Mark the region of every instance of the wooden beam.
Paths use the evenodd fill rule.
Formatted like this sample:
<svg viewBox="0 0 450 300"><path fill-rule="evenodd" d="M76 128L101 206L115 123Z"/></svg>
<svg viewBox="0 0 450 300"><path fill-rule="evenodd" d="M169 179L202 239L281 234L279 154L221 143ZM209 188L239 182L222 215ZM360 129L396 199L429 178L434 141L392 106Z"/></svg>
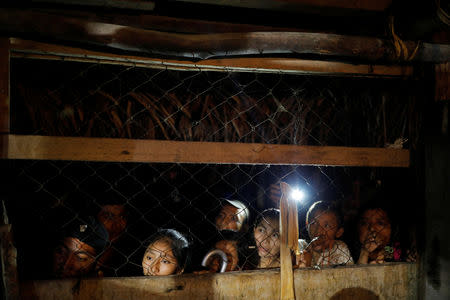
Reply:
<svg viewBox="0 0 450 300"><path fill-rule="evenodd" d="M1 158L12 159L57 160L124 162L181 163L247 164L318 165L341 166L399 167L409 167L409 150L386 148L368 148L321 146L308 146L238 143L165 141L161 140L140 140L109 138L57 137L42 136L8 135L9 147L7 153L3 153Z"/></svg>
<svg viewBox="0 0 450 300"><path fill-rule="evenodd" d="M149 299L156 300L179 299L187 300L196 299L220 300L229 299L279 299L280 291L280 272L276 269L199 275L187 274L183 275L116 278L94 278L35 281L23 282L21 286L21 299L106 299L110 300L127 299ZM417 299L419 275L417 264L407 263L390 263L381 265L336 267L332 268L324 268L320 270L302 269L294 270L294 286L297 299L385 299L408 300Z"/></svg>
<svg viewBox="0 0 450 300"><path fill-rule="evenodd" d="M273 58L269 57L255 58L236 58L208 59L200 61L152 58L127 55L123 55L101 52L78 48L56 45L25 40L15 38L11 38L11 56L21 58L42 59L72 61L122 65L131 66L155 68L164 68L176 70L189 70L222 71L227 72L231 71L246 72L286 72L298 74L330 75L349 76L380 77L407 77L413 75L413 67L409 66L353 64L347 63L328 61L306 60L291 58Z"/></svg>
<svg viewBox="0 0 450 300"><path fill-rule="evenodd" d="M90 7L113 8L127 9L143 11L153 11L155 7L154 1L150 1L148 0L144 1L126 0L33 0L33 2L38 3L50 3L58 5L65 5L78 6L82 7L85 6Z"/></svg>
<svg viewBox="0 0 450 300"><path fill-rule="evenodd" d="M383 11L388 8L392 1L393 0L379 0L375 1L371 0L285 0L281 1L277 0L245 0L247 1L237 0L218 1L216 0L176 0L176 1L225 6L231 6L248 8L252 8L285 11L302 11L306 8L326 8L337 9L335 8L374 11Z"/></svg>
<svg viewBox="0 0 450 300"><path fill-rule="evenodd" d="M450 45L441 45L403 41L403 51L397 51L391 41L372 37L350 36L322 33L300 32L257 32L235 33L190 34L170 33L112 24L97 22L90 22L85 20L38 12L33 12L10 9L2 9L0 13L0 31L15 35L35 36L41 39L50 39L61 42L81 43L129 51L135 51L155 55L186 57L198 59L227 56L283 54L312 55L337 59L354 59L360 61L387 61L404 62L415 61L442 62L450 60Z"/></svg>
<svg viewBox="0 0 450 300"><path fill-rule="evenodd" d="M9 63L10 57L9 38L0 38L0 134L9 133L10 129L10 106L9 83Z"/></svg>

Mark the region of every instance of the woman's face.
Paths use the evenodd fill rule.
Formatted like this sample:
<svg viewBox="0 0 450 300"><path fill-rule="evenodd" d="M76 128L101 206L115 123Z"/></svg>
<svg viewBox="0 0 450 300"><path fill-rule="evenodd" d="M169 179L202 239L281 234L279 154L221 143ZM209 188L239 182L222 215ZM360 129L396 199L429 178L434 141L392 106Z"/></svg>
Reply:
<svg viewBox="0 0 450 300"><path fill-rule="evenodd" d="M254 231L254 236L256 243L258 254L261 258L279 257L280 248L279 219L267 218L263 218L255 228Z"/></svg>
<svg viewBox="0 0 450 300"><path fill-rule="evenodd" d="M178 268L178 264L177 260L174 255L169 241L162 239L156 241L148 246L143 258L142 263L143 270L143 274L147 276L158 276L171 275L176 273Z"/></svg>
<svg viewBox="0 0 450 300"><path fill-rule="evenodd" d="M358 224L359 240L363 247L370 252L380 249L384 247L389 243L391 235L391 224L385 211L381 209L369 209L364 212Z"/></svg>

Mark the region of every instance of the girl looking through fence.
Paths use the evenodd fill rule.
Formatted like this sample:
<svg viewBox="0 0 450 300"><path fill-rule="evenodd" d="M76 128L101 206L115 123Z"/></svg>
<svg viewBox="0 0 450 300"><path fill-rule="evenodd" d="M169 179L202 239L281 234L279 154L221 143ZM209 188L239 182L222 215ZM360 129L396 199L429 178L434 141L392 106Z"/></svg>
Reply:
<svg viewBox="0 0 450 300"><path fill-rule="evenodd" d="M259 260L257 268L271 268L280 266L280 235L279 231L280 209L270 208L263 211L256 220L253 233L256 244L257 252Z"/></svg>
<svg viewBox="0 0 450 300"><path fill-rule="evenodd" d="M177 231L172 229L162 229L150 239L149 244L142 260L143 274L147 276L160 276L178 274L182 274L189 262L190 256L189 242L184 235Z"/></svg>

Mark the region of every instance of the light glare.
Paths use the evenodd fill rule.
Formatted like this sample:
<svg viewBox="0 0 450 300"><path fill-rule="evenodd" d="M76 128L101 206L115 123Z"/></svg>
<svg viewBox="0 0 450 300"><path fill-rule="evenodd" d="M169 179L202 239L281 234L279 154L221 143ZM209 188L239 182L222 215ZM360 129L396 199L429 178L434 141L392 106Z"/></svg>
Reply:
<svg viewBox="0 0 450 300"><path fill-rule="evenodd" d="M291 193L291 198L295 200L300 202L301 201L304 199L305 195L304 191L303 191L299 189L293 189Z"/></svg>

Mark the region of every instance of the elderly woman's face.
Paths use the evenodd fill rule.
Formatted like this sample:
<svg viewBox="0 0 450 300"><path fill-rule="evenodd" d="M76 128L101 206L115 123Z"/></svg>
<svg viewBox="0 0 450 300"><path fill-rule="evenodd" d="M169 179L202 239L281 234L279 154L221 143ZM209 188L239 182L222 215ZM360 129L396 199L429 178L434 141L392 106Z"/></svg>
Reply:
<svg viewBox="0 0 450 300"><path fill-rule="evenodd" d="M267 258L271 257L274 258L279 256L280 248L279 220L271 218L263 218L255 228L254 231L254 236L259 256L263 258Z"/></svg>
<svg viewBox="0 0 450 300"><path fill-rule="evenodd" d="M240 212L238 208L231 205L224 205L215 220L216 229L220 231L222 230L226 230L239 231L241 228L244 221L244 213Z"/></svg>
<svg viewBox="0 0 450 300"><path fill-rule="evenodd" d="M76 238L70 237L66 237L60 245L54 250L53 269L55 277L62 278L79 277L87 274L92 271L95 266L96 258L96 252L94 248Z"/></svg>
<svg viewBox="0 0 450 300"><path fill-rule="evenodd" d="M391 235L391 224L387 215L385 211L381 209L369 209L363 213L359 221L358 226L359 240L363 247L370 252L380 249L384 247L389 243Z"/></svg>

